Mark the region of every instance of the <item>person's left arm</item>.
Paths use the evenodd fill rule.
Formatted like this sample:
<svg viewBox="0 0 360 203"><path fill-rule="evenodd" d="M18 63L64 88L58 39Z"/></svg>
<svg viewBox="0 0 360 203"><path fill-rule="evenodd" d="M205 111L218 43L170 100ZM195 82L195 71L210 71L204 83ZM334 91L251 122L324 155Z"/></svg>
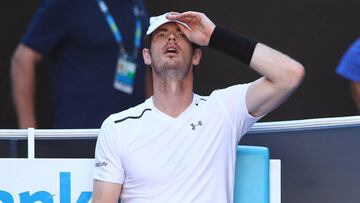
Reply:
<svg viewBox="0 0 360 203"><path fill-rule="evenodd" d="M246 95L246 103L248 111L252 116L261 116L273 110L289 97L302 81L305 73L303 66L299 63L284 54L269 47L261 43L257 43L250 39L221 28L216 29L215 25L205 14L191 11L181 13L172 12L167 18L171 20L179 20L184 22L190 26L191 30L181 26L179 27L189 40L201 46L207 46L213 42L212 46L233 56L248 65L263 76L251 84Z"/></svg>
<svg viewBox="0 0 360 203"><path fill-rule="evenodd" d="M249 113L254 116L261 116L273 110L286 100L302 81L305 73L303 66L301 64L282 53L271 48L261 43L257 43L252 57L250 63L250 67L262 75L263 77L253 82L250 86L246 95L246 103Z"/></svg>

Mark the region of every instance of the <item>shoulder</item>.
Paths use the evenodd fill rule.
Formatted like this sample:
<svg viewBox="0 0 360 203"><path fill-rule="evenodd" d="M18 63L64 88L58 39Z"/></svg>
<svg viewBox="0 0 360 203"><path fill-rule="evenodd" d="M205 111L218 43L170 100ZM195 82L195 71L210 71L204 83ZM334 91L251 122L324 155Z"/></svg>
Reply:
<svg viewBox="0 0 360 203"><path fill-rule="evenodd" d="M146 111L150 111L147 107L146 109L143 103L139 105L131 108L118 113L112 114L105 119L101 125L99 137L103 137L103 139L120 139L121 135L128 134L135 128L142 117L146 112Z"/></svg>
<svg viewBox="0 0 360 203"><path fill-rule="evenodd" d="M227 100L231 100L238 101L239 99L242 100L245 98L248 88L251 84L252 83L243 83L245 84L241 84L230 86L225 88L219 89L214 90L209 96L203 96L195 94L195 97L196 105L201 104L209 104L216 105L216 103L222 102Z"/></svg>
<svg viewBox="0 0 360 203"><path fill-rule="evenodd" d="M351 55L352 53L352 55L354 54L359 55L360 53L360 38L359 38L353 42L349 47L346 54Z"/></svg>
<svg viewBox="0 0 360 203"><path fill-rule="evenodd" d="M343 55L338 65L336 70L337 74L338 74L350 80L356 81L359 82L360 80L360 38L353 42L352 44L346 51Z"/></svg>
<svg viewBox="0 0 360 203"><path fill-rule="evenodd" d="M138 105L134 107L128 109L121 112L110 115L105 121L110 122L114 125L118 125L127 124L132 121L138 121L142 119L144 115L153 110L149 107L147 106L145 101L144 103Z"/></svg>
<svg viewBox="0 0 360 203"><path fill-rule="evenodd" d="M43 0L40 4L35 13L32 19L32 23L36 22L35 23L34 25L36 25L40 22L48 22L48 26L52 26L51 25L50 21L56 21L56 24L57 23L68 15L68 8L72 7L74 3L69 0ZM76 1L78 0L73 0Z"/></svg>
<svg viewBox="0 0 360 203"><path fill-rule="evenodd" d="M228 95L230 96L234 94L240 94L238 93L245 94L248 88L251 84L252 83L245 83L243 84L239 84L231 86L221 89L214 90L210 96L210 97L214 95Z"/></svg>
<svg viewBox="0 0 360 203"><path fill-rule="evenodd" d="M356 40L355 41L353 44L355 46L359 48L360 48L360 38L359 38Z"/></svg>
<svg viewBox="0 0 360 203"><path fill-rule="evenodd" d="M354 42L352 44L349 50L350 50L351 54L356 55L354 56L355 58L353 59L359 59L360 57L358 57L360 54L360 38L358 39Z"/></svg>
<svg viewBox="0 0 360 203"><path fill-rule="evenodd" d="M345 53L343 57L343 59L350 60L356 60L360 57L355 57L360 55L360 38L359 38L353 42L348 48Z"/></svg>

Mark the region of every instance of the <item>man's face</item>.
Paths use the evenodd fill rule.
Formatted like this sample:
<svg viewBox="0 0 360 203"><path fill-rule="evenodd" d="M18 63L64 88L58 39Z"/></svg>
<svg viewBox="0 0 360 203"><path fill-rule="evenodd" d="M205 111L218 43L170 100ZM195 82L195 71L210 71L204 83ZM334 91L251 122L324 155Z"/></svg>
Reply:
<svg viewBox="0 0 360 203"><path fill-rule="evenodd" d="M155 30L152 34L151 48L144 51L144 59L146 64L151 66L156 74L176 74L177 76L184 77L189 71L192 67L192 65L197 65L199 62L201 54L200 55L200 50L193 51L191 42L187 38L181 31L177 23L166 23Z"/></svg>

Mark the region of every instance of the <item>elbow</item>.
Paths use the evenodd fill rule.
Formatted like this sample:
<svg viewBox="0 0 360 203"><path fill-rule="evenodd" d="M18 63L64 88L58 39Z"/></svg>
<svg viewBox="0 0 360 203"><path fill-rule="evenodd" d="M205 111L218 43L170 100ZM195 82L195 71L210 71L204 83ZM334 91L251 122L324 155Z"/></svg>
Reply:
<svg viewBox="0 0 360 203"><path fill-rule="evenodd" d="M21 74L22 69L21 62L22 64L22 59L21 54L19 54L16 50L12 57L10 61L11 67L11 74L12 78L16 77L17 75Z"/></svg>
<svg viewBox="0 0 360 203"><path fill-rule="evenodd" d="M19 53L16 51L15 52L12 56L10 60L10 63L12 68L17 64L19 63L20 59Z"/></svg>
<svg viewBox="0 0 360 203"><path fill-rule="evenodd" d="M27 52L20 45L15 51L12 56L10 61L11 67L12 70L16 70L20 69L27 59L26 56L29 55L25 53Z"/></svg>
<svg viewBox="0 0 360 203"><path fill-rule="evenodd" d="M20 44L15 51L13 55L10 60L11 68L11 73L12 77L15 77L20 74L25 74L29 72L33 72L33 69L36 63L41 59L41 55L35 51L29 48L24 45Z"/></svg>
<svg viewBox="0 0 360 203"><path fill-rule="evenodd" d="M289 71L286 78L287 83L286 86L291 89L293 90L297 88L302 82L304 80L305 74L305 69L302 64L298 63L299 62L295 62L290 66Z"/></svg>
<svg viewBox="0 0 360 203"><path fill-rule="evenodd" d="M34 70L30 70L26 65L26 60L20 55L16 53L12 56L12 57L10 61L11 65L10 75L13 85L16 85L13 83L18 83L26 77L32 74Z"/></svg>

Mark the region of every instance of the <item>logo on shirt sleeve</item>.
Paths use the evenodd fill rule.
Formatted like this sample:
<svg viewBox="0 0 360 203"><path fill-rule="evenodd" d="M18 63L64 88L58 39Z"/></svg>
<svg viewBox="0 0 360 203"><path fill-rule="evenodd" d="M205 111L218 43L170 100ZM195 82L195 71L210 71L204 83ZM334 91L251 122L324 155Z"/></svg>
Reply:
<svg viewBox="0 0 360 203"><path fill-rule="evenodd" d="M96 164L95 162L95 167L98 167L105 166L105 168L108 164L105 162L97 162Z"/></svg>

